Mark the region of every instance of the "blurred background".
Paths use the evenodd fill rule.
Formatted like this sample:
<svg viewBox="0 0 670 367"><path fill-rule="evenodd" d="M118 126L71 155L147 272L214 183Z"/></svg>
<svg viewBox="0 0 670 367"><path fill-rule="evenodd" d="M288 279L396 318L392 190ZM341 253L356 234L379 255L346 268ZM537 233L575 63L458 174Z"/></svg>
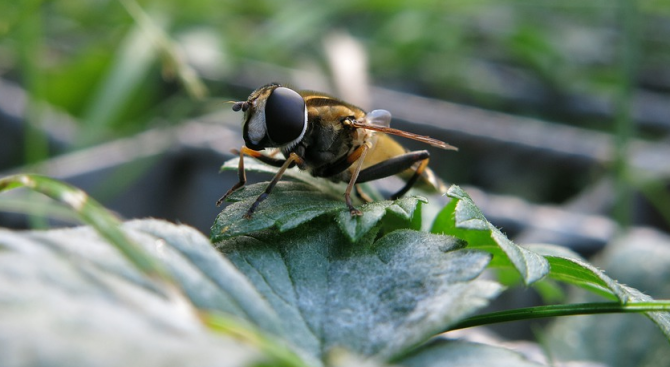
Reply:
<svg viewBox="0 0 670 367"><path fill-rule="evenodd" d="M461 148L458 153L432 150L431 166L445 181L465 187L488 218L519 244L544 242L565 245L588 257L598 253L615 238L633 228L665 241L670 222L670 2L661 0L635 1L622 0L388 1L346 1L313 3L305 1L165 1L107 0L70 1L4 0L0 2L0 177L19 172L36 172L59 178L83 189L123 218L156 217L192 225L207 234L219 209L213 203L237 180L234 172L217 173L221 165L241 143L241 114L232 113L228 100L243 100L258 86L275 81L301 88L328 92L367 109L388 109L394 116L393 126L441 139ZM15 212L27 212L25 192L0 194L0 227L23 228L45 224ZM419 143L402 141L408 148L427 149ZM30 196L29 202L40 202L40 196ZM252 183L269 177L251 176Z"/></svg>

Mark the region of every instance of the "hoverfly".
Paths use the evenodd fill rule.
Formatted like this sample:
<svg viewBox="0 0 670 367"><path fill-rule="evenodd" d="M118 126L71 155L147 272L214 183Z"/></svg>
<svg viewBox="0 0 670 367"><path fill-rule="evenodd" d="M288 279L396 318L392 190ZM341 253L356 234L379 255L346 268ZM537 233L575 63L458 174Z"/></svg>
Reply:
<svg viewBox="0 0 670 367"><path fill-rule="evenodd" d="M360 197L369 201L356 185L362 183L404 173L408 178L404 186L390 198L395 199L405 194L420 178L439 190L444 187L427 166L429 159L429 151L408 151L386 134L395 135L421 141L442 149L458 150L447 143L425 136L390 128L391 114L384 110L375 110L367 113L360 108L325 94L309 91L296 91L276 83L272 83L261 87L252 92L246 101L233 102L233 111L243 111L243 137L246 145L232 152L240 155L238 170L239 182L217 201L217 207L233 192L246 184L243 156L247 155L267 164L280 168L266 188L247 211L244 218L250 218L258 206L270 193L287 169L297 165L300 170L306 170L313 176L326 178L336 182L349 182L343 196L352 216L362 214L352 204L351 193L354 188ZM279 148L285 159L276 158L259 152L267 148Z"/></svg>

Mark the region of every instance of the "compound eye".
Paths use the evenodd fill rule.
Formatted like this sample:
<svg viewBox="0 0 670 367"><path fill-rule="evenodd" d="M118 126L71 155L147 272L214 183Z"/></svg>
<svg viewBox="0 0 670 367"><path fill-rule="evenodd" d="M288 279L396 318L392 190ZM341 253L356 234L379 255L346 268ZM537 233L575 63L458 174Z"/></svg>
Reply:
<svg viewBox="0 0 670 367"><path fill-rule="evenodd" d="M281 145L285 145L296 141L301 138L306 125L305 102L301 95L291 89L283 87L278 87L273 90L271 94L267 99L265 107L265 115L267 131L269 138L275 143Z"/></svg>

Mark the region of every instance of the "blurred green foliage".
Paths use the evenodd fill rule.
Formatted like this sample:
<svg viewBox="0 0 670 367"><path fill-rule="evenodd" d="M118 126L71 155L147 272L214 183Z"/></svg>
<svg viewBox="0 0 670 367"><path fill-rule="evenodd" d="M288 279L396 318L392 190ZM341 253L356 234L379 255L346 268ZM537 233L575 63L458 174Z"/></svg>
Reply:
<svg viewBox="0 0 670 367"><path fill-rule="evenodd" d="M424 95L557 122L613 132L616 119L624 124L647 122L636 129L620 127L621 185L628 186L636 173L626 171L626 141L631 134L654 140L667 139L670 123L667 116L653 116L653 109L615 108L653 94L651 101L670 101L670 0L561 0L487 0L416 0L312 2L301 0L276 1L150 0L21 0L0 0L0 80L16 81L28 92L30 108L25 121L38 133L42 117L39 102L43 100L71 114L78 124L76 147L91 145L160 125L175 124L214 108L229 108L221 101L243 97L252 86L243 77L257 65L271 65L298 70L312 70L331 75L323 41L334 32L345 31L362 43L368 53L370 79L376 84ZM514 167L532 160L522 154L509 155L506 161L495 155L495 169L468 161L474 148L460 154L461 168L452 171L489 170L481 179L506 192L543 202L548 197L528 189L527 183L538 177L538 171L514 172ZM657 208L667 208L667 176L636 183ZM29 164L47 156L44 138L37 133L26 135L25 159ZM555 186L566 185L583 186L600 172L584 172L576 185L553 165L546 181ZM107 183L118 191L126 183L110 179ZM624 214L634 205L628 200L621 200ZM139 175L122 173L127 183ZM618 196L628 196L631 188L623 187ZM198 84L201 79L209 92L206 96ZM626 69L626 59L635 63ZM458 180L457 173L448 178Z"/></svg>
<svg viewBox="0 0 670 367"><path fill-rule="evenodd" d="M621 1L545 1L512 0L504 1L346 1L321 3L302 1L141 1L137 3L177 51L171 54L156 46L156 39L146 35L146 26L127 10L128 1L0 1L0 74L26 85L27 77L43 81L44 93L39 96L71 113L86 125L79 140L84 144L141 130L158 121L172 121L202 111L178 81L179 64L173 58L181 58L193 65L216 97L227 97L241 69L252 60L295 69L313 66L329 74L322 40L333 31L344 30L360 40L369 53L371 79L377 84L491 108L524 113L575 124L594 123L588 116L562 119L565 100L572 95L611 99L621 87ZM636 3L640 18L638 71L633 85L667 93L670 89L667 67L670 63L669 1L656 0ZM38 59L32 77L19 56L27 34L19 30L34 13L38 13L40 42L29 43ZM205 57L207 68L198 63Z"/></svg>

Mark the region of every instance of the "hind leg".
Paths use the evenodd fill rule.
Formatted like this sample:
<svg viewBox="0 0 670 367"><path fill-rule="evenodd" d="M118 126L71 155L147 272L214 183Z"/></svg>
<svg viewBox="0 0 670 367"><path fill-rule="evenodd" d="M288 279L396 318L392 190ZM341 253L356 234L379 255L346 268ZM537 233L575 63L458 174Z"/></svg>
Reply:
<svg viewBox="0 0 670 367"><path fill-rule="evenodd" d="M400 173L410 168L418 162L420 162L413 175L400 190L391 196L392 199L396 199L404 195L414 185L425 170L428 164L430 155L427 150L409 152L381 162L360 171L356 183L361 183L375 180L395 175Z"/></svg>

